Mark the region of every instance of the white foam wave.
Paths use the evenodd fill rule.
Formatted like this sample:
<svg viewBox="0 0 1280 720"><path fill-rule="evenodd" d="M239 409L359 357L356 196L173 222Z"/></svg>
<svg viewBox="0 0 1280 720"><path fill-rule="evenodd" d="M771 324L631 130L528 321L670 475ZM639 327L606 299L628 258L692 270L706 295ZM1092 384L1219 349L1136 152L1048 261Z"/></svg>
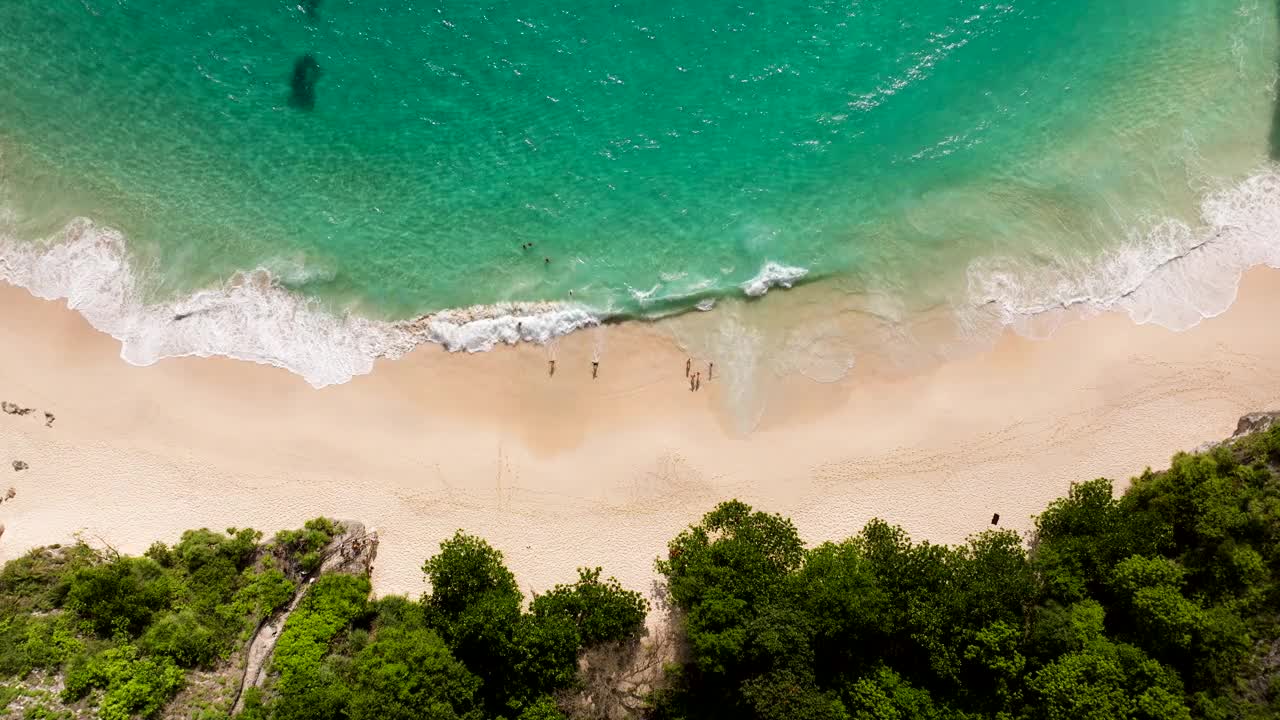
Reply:
<svg viewBox="0 0 1280 720"><path fill-rule="evenodd" d="M808 274L808 268L789 266L770 261L765 264L758 274L740 286L746 295L753 297L763 296L773 287L791 288L794 284Z"/></svg>
<svg viewBox="0 0 1280 720"><path fill-rule="evenodd" d="M79 218L46 243L31 243L0 239L0 278L46 299L66 299L67 305L82 314L92 326L122 342L121 358L134 365L148 365L169 357L218 355L278 366L300 375L315 388L340 383L372 370L375 359L400 357L422 343L437 343L452 351L486 351L501 343L545 342L578 329L598 324L600 319L586 307L556 303L510 303L442 311L408 321L392 322L369 319L354 313L334 314L316 302L281 287L267 269L239 274L220 287L201 291L176 301L146 304L120 234Z"/></svg>
<svg viewBox="0 0 1280 720"><path fill-rule="evenodd" d="M987 316L1026 335L1041 336L1051 332L1065 319L1111 311L1125 312L1136 324L1153 323L1174 330L1185 330L1226 310L1234 301L1242 272L1260 264L1280 269L1280 168L1266 168L1237 185L1208 194L1200 204L1201 223L1195 226L1173 219L1154 220L1135 230L1125 241L1098 258L1085 261L1054 258L1048 263L1007 256L980 258L968 266L968 296L961 312L962 325L978 325Z"/></svg>

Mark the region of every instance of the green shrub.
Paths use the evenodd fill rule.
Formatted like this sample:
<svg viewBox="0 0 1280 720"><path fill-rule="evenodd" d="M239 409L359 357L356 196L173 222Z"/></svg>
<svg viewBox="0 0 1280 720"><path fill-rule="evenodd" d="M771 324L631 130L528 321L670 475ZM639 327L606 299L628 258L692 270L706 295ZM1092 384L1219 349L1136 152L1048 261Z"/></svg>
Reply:
<svg viewBox="0 0 1280 720"><path fill-rule="evenodd" d="M276 645L273 660L273 668L280 676L278 687L284 693L295 693L316 683L329 642L350 622L367 611L370 585L366 578L348 575L328 575L316 580L298 606L290 615Z"/></svg>
<svg viewBox="0 0 1280 720"><path fill-rule="evenodd" d="M62 697L65 703L81 699L97 688L104 691L99 703L98 716L103 720L125 720L134 715L147 716L159 709L182 686L183 672L167 657L143 657L133 645L123 645L105 650L67 671Z"/></svg>
<svg viewBox="0 0 1280 720"><path fill-rule="evenodd" d="M220 655L220 643L212 630L201 622L193 610L185 609L160 615L139 639L138 645L146 654L166 656L182 667L208 666Z"/></svg>
<svg viewBox="0 0 1280 720"><path fill-rule="evenodd" d="M65 607L90 623L94 631L105 638L119 631L134 636L147 625L156 611L168 607L174 589L171 579L157 563L147 558L120 557L108 563L96 566L80 568L72 573L69 588L65 601Z"/></svg>
<svg viewBox="0 0 1280 720"><path fill-rule="evenodd" d="M557 616L568 619L576 628L585 647L604 642L621 640L638 634L642 629L649 605L639 593L623 589L616 579L600 580L601 568L592 569L579 568L579 581L571 585L558 585L545 595L536 596L531 604L531 611L537 618Z"/></svg>

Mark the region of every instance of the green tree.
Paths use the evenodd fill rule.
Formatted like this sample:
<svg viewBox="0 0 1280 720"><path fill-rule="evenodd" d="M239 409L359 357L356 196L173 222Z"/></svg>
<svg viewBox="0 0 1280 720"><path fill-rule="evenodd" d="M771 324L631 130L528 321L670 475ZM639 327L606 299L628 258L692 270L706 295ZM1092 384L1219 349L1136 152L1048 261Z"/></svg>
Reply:
<svg viewBox="0 0 1280 720"><path fill-rule="evenodd" d="M667 579L671 598L680 606L691 607L713 588L726 595L749 603L766 599L776 592L789 574L800 567L804 556L803 545L793 524L782 516L755 512L746 504L736 500L722 503L703 517L702 522L684 531L669 544L667 560L658 560L657 568Z"/></svg>
<svg viewBox="0 0 1280 720"><path fill-rule="evenodd" d="M422 599L428 623L440 633L456 657L481 678L485 703L492 714L504 713L510 699L525 696L526 690L515 682L516 666L520 659L514 636L521 617L522 596L511 572L504 566L502 554L482 539L458 531L453 537L441 543L441 552L426 561L423 568L431 585L431 593Z"/></svg>
<svg viewBox="0 0 1280 720"><path fill-rule="evenodd" d="M173 591L170 579L158 564L147 558L119 557L105 564L77 569L72 574L64 606L90 623L95 632L103 637L118 632L136 635L148 624L155 612L168 607Z"/></svg>
<svg viewBox="0 0 1280 720"><path fill-rule="evenodd" d="M420 628L390 628L379 631L375 640L358 653L351 667L351 693L348 715L351 720L478 720L483 717L475 699L481 681L454 659L441 639L432 630Z"/></svg>
<svg viewBox="0 0 1280 720"><path fill-rule="evenodd" d="M562 617L570 621L578 631L582 645L589 646L605 642L621 640L635 635L642 630L648 604L639 593L623 589L616 579L600 580L601 568L579 569L579 581L571 585L558 585L546 594L534 597L530 610L537 618Z"/></svg>

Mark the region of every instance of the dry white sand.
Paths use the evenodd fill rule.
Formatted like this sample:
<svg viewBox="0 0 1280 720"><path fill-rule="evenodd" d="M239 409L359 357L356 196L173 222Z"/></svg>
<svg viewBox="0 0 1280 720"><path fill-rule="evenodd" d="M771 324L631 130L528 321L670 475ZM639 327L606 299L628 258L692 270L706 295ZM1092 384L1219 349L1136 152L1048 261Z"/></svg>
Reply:
<svg viewBox="0 0 1280 720"><path fill-rule="evenodd" d="M91 330L77 314L6 285L0 293L0 399L37 409L24 417L0 414L0 491L12 484L17 496L0 505L0 559L12 558L34 545L67 541L76 533L133 553L157 539L173 542L188 527L252 526L271 533L320 514L361 520L380 532L382 541L373 579L378 593L422 591L421 562L458 527L482 536L502 550L523 588L536 591L575 578L575 567L601 565L629 586L646 590L666 541L720 500L733 497L791 517L809 542L848 536L874 515L903 526L916 539L953 543L986 528L993 512L1004 526L1026 531L1032 516L1076 481L1099 476L1124 479L1148 466L1163 466L1173 452L1229 435L1241 413L1280 407L1280 341L1274 310L1280 306L1280 271L1249 272L1233 309L1187 332L1175 333L1109 316L1072 323L1044 342L1005 336L993 350L898 378L859 370L835 385L788 377L779 382L762 426L745 436L718 410L716 381L691 394L683 377L684 356L661 325L630 325L577 334L557 343L557 374L547 377L546 348L526 347L462 356L427 347L342 386L317 391L282 370L224 359L177 359L138 369L119 360L117 342ZM589 362L600 332L609 333L599 381L591 379ZM20 473L9 468L14 459L30 464Z"/></svg>

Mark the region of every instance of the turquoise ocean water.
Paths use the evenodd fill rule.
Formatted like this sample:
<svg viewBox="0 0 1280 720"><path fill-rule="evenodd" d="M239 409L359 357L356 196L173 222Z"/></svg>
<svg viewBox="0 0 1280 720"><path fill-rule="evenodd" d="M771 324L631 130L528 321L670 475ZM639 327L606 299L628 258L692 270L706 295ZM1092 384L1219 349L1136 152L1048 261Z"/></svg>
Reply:
<svg viewBox="0 0 1280 720"><path fill-rule="evenodd" d="M67 296L98 326L125 341L125 358L143 363L165 355L226 353L284 365L323 385L367 369L367 361L428 339L475 350L518 338L541 340L606 316L645 317L687 310L804 279L825 282L836 296L873 297L887 323L931 307L956 306L961 329L983 319L1005 325L1061 306L1122 307L1139 319L1183 327L1224 307L1239 268L1275 259L1278 196L1269 158L1277 55L1276 4L1249 0L807 0L601 3L561 0L465 3L338 0L173 3L156 0L11 0L0 4L0 234L6 241L0 273L47 296ZM1215 254L1195 267L1170 262L1211 248ZM413 322L426 313L480 305L482 309Z"/></svg>

